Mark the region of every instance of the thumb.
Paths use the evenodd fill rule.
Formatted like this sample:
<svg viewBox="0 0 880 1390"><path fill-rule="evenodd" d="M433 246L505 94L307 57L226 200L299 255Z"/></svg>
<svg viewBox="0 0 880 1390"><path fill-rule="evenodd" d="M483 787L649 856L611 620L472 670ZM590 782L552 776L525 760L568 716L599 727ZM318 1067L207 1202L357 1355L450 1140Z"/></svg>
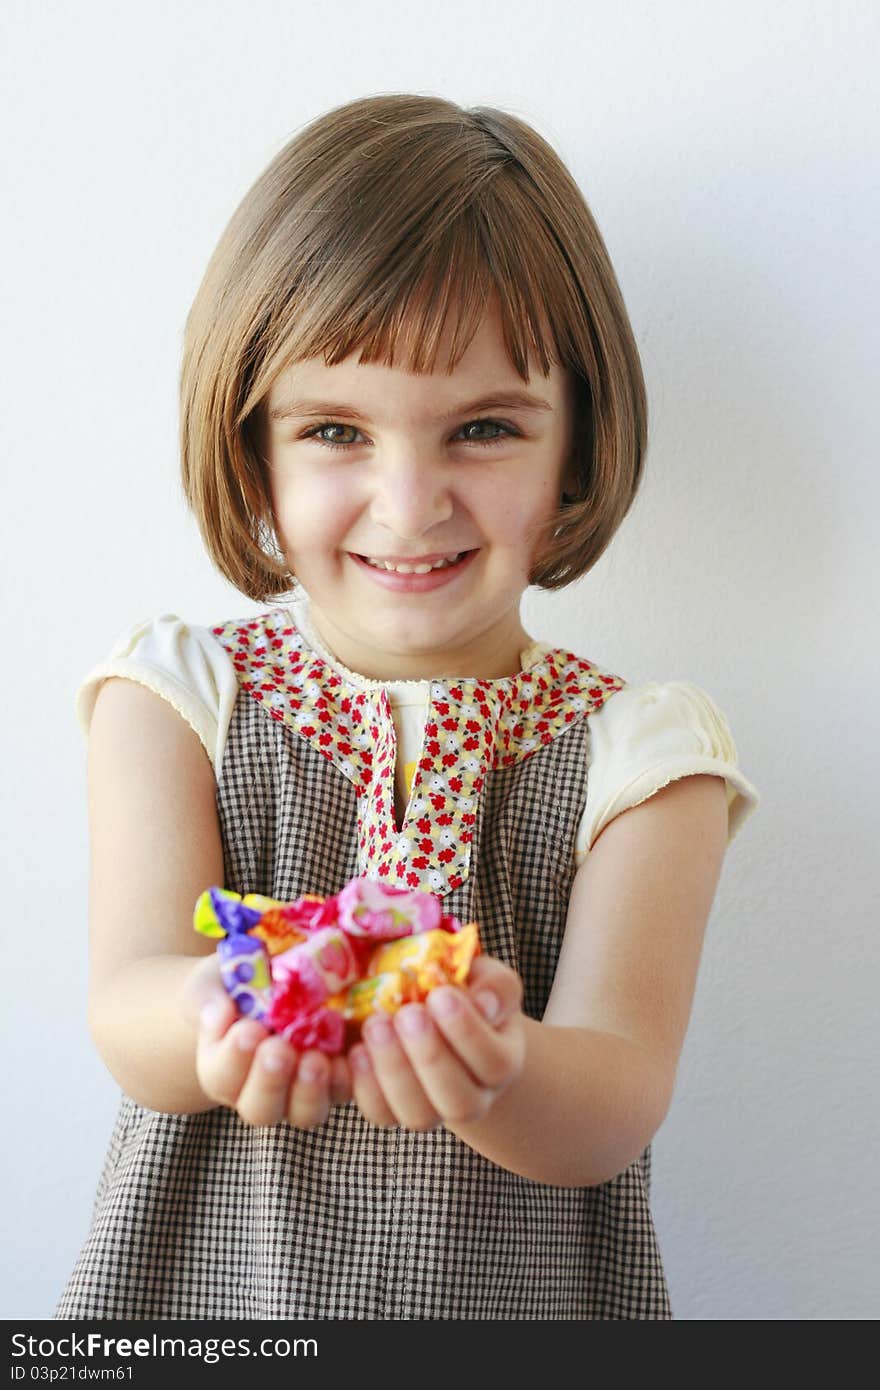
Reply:
<svg viewBox="0 0 880 1390"><path fill-rule="evenodd" d="M499 1027L521 1007L523 990L520 976L504 963L491 956L480 955L473 961L466 984L470 998L483 1017L495 1027Z"/></svg>
<svg viewBox="0 0 880 1390"><path fill-rule="evenodd" d="M219 1023L221 1016L233 1015L237 1012L221 981L219 957L213 954L197 961L186 976L181 993L181 1006L184 1017L196 1028L200 1027L203 1010L210 1009L216 1014Z"/></svg>

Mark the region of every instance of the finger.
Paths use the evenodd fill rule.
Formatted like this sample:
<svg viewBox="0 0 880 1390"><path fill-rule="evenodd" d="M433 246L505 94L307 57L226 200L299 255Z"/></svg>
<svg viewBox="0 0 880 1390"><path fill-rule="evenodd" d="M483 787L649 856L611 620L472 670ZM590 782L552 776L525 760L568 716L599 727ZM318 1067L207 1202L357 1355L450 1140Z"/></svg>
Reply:
<svg viewBox="0 0 880 1390"><path fill-rule="evenodd" d="M426 1130L436 1127L441 1119L414 1070L390 1017L384 1012L373 1016L364 1024L363 1035L377 1081L388 1105L400 1124L415 1130Z"/></svg>
<svg viewBox="0 0 880 1390"><path fill-rule="evenodd" d="M289 1087L297 1064L297 1052L281 1038L270 1036L258 1045L251 1064L237 1098L235 1108L245 1122L254 1126L274 1126L284 1119L287 1112Z"/></svg>
<svg viewBox="0 0 880 1390"><path fill-rule="evenodd" d="M477 1120L485 1114L495 1096L472 1076L468 1067L450 1048L445 1038L435 1025L431 1014L423 1004L406 1005L396 1016L395 1025L405 1051L421 1086L432 1108L444 1121L452 1123ZM485 1023L474 1020L491 1039L495 1036ZM462 994L460 1003L456 1002L457 1009L463 1013L466 1002ZM451 990L451 994L458 995L461 991Z"/></svg>
<svg viewBox="0 0 880 1390"><path fill-rule="evenodd" d="M310 1050L300 1054L288 1103L287 1116L290 1123L299 1128L311 1128L322 1124L327 1120L330 1109L330 1059L324 1054L316 1050Z"/></svg>
<svg viewBox="0 0 880 1390"><path fill-rule="evenodd" d="M523 988L521 977L513 970L502 962L490 956L478 956L472 964L466 984L466 991L484 1017L496 1027L500 1027L510 1016L522 1007Z"/></svg>
<svg viewBox="0 0 880 1390"><path fill-rule="evenodd" d="M376 1078L368 1050L364 1044L357 1044L349 1054L353 1098L360 1111L369 1122L382 1127L396 1127L399 1122L389 1107Z"/></svg>
<svg viewBox="0 0 880 1390"><path fill-rule="evenodd" d="M219 959L214 952L211 956L193 962L193 967L187 974L180 996L181 1009L185 1018L194 1026L199 1027L201 1010L206 1006L222 1000L227 1002L234 1008L221 980Z"/></svg>
<svg viewBox="0 0 880 1390"><path fill-rule="evenodd" d="M255 1021L240 1019L218 1037L207 1026L202 1029L197 1046L196 1068L199 1081L207 1095L221 1103L234 1107L252 1064L256 1048L268 1035L266 1030Z"/></svg>
<svg viewBox="0 0 880 1390"><path fill-rule="evenodd" d="M345 1055L332 1057L330 1073L330 1099L332 1105L343 1105L352 1099L352 1086L349 1062Z"/></svg>
<svg viewBox="0 0 880 1390"><path fill-rule="evenodd" d="M488 1023L476 1009L465 991L455 986L442 986L432 991L427 1000L427 1008L442 1037L469 1073L477 1087L495 1090L506 1085L512 1074L513 1057L502 1032Z"/></svg>
<svg viewBox="0 0 880 1390"><path fill-rule="evenodd" d="M223 1037L240 1016L236 1006L222 988L217 992L204 999L195 1020L198 1024L200 1041L215 1042Z"/></svg>

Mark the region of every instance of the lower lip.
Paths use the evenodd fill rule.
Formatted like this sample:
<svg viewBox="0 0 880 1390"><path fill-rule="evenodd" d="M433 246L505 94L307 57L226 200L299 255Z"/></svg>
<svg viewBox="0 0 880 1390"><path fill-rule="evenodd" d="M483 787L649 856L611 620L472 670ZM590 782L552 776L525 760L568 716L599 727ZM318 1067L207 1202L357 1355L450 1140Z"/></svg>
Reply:
<svg viewBox="0 0 880 1390"><path fill-rule="evenodd" d="M349 552L350 558L371 578L381 587L387 590L403 593L421 593L431 591L449 584L466 570L478 554L478 550L471 550L463 555L461 559L453 565L445 566L424 574L412 573L407 574L378 568L370 564L359 556Z"/></svg>

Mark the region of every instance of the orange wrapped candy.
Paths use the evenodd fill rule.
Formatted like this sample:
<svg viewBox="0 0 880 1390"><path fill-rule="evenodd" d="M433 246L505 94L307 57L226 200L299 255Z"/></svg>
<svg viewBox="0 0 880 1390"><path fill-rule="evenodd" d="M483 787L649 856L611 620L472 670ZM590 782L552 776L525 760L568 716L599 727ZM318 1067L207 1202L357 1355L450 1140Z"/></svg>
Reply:
<svg viewBox="0 0 880 1390"><path fill-rule="evenodd" d="M362 1025L371 1014L381 1010L392 1013L408 1003L423 1002L432 988L445 984L461 985L466 981L473 960L481 950L476 923L470 923L454 933L438 928L399 939L375 948L367 963L365 976L326 1000L326 1007L340 1012L346 1023L346 1040L349 1047L359 1038Z"/></svg>

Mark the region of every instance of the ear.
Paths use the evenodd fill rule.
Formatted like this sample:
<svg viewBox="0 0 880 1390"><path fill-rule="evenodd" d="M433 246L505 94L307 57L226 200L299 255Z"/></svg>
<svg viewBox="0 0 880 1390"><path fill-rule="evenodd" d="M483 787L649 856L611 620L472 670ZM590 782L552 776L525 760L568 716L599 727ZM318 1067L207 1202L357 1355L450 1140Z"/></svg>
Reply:
<svg viewBox="0 0 880 1390"><path fill-rule="evenodd" d="M564 505L583 499L587 492L593 445L593 418L589 383L577 373L570 369L566 378L568 397L569 425L568 450L562 478L562 500Z"/></svg>
<svg viewBox="0 0 880 1390"><path fill-rule="evenodd" d="M562 486L562 504L568 504L578 499L581 493L581 481L575 458L571 455L563 473Z"/></svg>

